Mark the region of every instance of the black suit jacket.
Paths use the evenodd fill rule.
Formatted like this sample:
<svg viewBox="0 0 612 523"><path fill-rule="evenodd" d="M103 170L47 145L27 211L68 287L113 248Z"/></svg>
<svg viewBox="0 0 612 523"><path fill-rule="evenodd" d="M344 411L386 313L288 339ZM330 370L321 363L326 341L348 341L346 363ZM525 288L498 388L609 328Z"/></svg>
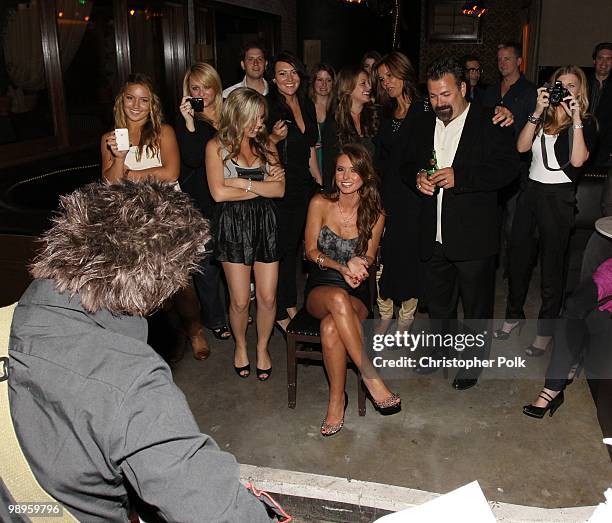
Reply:
<svg viewBox="0 0 612 523"><path fill-rule="evenodd" d="M503 128L492 124L493 110L471 103L452 166L454 170L455 187L444 191L442 207L442 238L445 257L455 261L480 259L496 254L499 249L501 211L496 193L519 175L519 157L512 128ZM429 110L418 116L413 125L412 139L408 143L407 161L402 171L405 182L415 190L416 175L419 170L427 167L434 147L435 113ZM420 218L420 235L419 246L421 260L428 260L432 256L436 233L436 219L437 197L422 195L423 201Z"/></svg>

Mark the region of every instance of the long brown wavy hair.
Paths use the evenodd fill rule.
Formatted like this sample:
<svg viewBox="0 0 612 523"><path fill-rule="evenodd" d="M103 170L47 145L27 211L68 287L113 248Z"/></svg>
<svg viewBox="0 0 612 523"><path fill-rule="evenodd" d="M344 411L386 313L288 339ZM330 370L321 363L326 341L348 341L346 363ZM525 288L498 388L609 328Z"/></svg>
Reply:
<svg viewBox="0 0 612 523"><path fill-rule="evenodd" d="M363 73L367 76L367 72L358 66L349 66L342 69L338 74L336 82L337 100L336 118L338 139L340 144L345 144L358 142L360 137L353 121L351 114L351 105L352 107L351 95L357 84L359 75ZM360 117L361 124L362 136L367 137L371 137L375 135L378 129L379 120L377 111L373 103L366 103L363 107Z"/></svg>
<svg viewBox="0 0 612 523"><path fill-rule="evenodd" d="M187 194L176 190L170 185L152 180L135 182L126 179L118 184L93 183L60 198L60 209L53 219L53 226L40 238L41 248L30 268L31 274L36 278L52 279L58 291L78 294L83 308L91 313L105 309L116 315L130 314L143 316L158 308L177 291L190 284L190 272L198 269L198 262L202 258L205 243L210 238L208 222L195 207Z"/></svg>
<svg viewBox="0 0 612 523"><path fill-rule="evenodd" d="M347 155L362 181L362 185L358 191L360 199L357 211L357 222L358 236L355 254L360 256L367 254L368 243L372 236L372 231L380 215L384 213L382 202L378 189L379 179L374 169L372 160L367 150L363 145L356 143L350 143L341 146L336 159L343 155ZM335 181L329 194L323 197L335 202L339 199L340 191Z"/></svg>
<svg viewBox="0 0 612 523"><path fill-rule="evenodd" d="M136 157L139 162L143 152L146 148L147 157L151 158L156 156L159 153L161 144L161 128L163 121L163 114L162 105L159 97L155 92L151 79L146 75L139 73L135 73L130 75L121 88L115 100L113 113L114 113L115 128L127 128L128 121L123 108L123 100L127 87L132 84L136 84L141 85L149 91L149 116L141 131L140 140Z"/></svg>
<svg viewBox="0 0 612 523"><path fill-rule="evenodd" d="M588 108L589 104L588 95L588 84L585 74L581 68L575 65L568 65L559 68L550 76L549 84L552 85L563 75L572 74L579 78L580 84L576 98L579 108L582 121L588 117ZM549 107L542 126L545 134L558 134L565 129L570 127L572 123L572 119L564 110L559 117L560 111L556 111L554 107Z"/></svg>
<svg viewBox="0 0 612 523"><path fill-rule="evenodd" d="M397 101L391 98L383 87L378 74L378 69L381 65L385 65L393 76L403 81L402 93L410 102L414 102L418 96L416 75L413 67L409 59L402 53L397 51L393 51L383 56L381 60L374 64L372 76L373 80L373 88L376 93L376 100L384 107L385 113L392 114L397 105Z"/></svg>
<svg viewBox="0 0 612 523"><path fill-rule="evenodd" d="M240 147L245 131L252 123L256 121L262 108L264 109L264 121L267 115L267 106L266 99L258 92L249 88L242 87L231 92L223 104L221 112L219 130L217 136L220 144L228 150L229 154L228 159L235 159L240 154ZM268 134L264 124L254 138L248 139L251 149L264 165L267 162L272 163L271 155L267 146L268 140Z"/></svg>

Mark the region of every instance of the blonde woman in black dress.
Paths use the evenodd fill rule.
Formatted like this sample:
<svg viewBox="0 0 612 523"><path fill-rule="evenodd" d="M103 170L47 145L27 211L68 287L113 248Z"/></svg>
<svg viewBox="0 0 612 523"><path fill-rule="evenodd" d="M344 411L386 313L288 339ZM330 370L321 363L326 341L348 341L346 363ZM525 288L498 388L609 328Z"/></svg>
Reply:
<svg viewBox="0 0 612 523"><path fill-rule="evenodd" d="M250 277L253 270L256 283L257 315L257 376L260 381L266 381L271 375L272 365L267 346L276 315L276 295L279 263L276 210L272 199L284 196L285 184L284 170L280 164L274 144L269 139L264 125L267 107L264 97L250 88L238 88L229 95L222 108L218 137L209 141L206 148L206 169L211 195L217 204L213 229L215 258L222 263L230 294L230 322L235 339L234 367L239 377L246 378L251 373L247 351L246 334L250 296Z"/></svg>

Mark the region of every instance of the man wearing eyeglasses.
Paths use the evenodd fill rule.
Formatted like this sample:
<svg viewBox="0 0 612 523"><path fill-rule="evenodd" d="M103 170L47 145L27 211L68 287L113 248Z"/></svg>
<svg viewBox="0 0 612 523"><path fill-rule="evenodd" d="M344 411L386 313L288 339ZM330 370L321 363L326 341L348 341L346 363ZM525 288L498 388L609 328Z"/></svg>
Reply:
<svg viewBox="0 0 612 523"><path fill-rule="evenodd" d="M481 81L482 67L479 58L473 55L465 55L462 60L465 71L465 76L467 80L467 87L466 98L469 102L480 101L481 98L485 91L486 87Z"/></svg>

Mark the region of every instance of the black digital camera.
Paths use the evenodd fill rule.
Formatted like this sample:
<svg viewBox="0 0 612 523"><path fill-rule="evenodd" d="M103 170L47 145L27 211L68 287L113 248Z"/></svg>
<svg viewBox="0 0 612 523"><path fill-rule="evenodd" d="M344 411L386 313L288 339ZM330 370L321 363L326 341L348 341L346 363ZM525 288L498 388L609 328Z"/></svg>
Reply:
<svg viewBox="0 0 612 523"><path fill-rule="evenodd" d="M571 93L565 88L564 88L561 81L555 81L554 85L547 84L545 85L546 89L549 94L549 101L552 106L557 106Z"/></svg>
<svg viewBox="0 0 612 523"><path fill-rule="evenodd" d="M204 103L203 98L199 97L193 97L189 99L189 101L192 107L195 112L202 112L204 109Z"/></svg>

